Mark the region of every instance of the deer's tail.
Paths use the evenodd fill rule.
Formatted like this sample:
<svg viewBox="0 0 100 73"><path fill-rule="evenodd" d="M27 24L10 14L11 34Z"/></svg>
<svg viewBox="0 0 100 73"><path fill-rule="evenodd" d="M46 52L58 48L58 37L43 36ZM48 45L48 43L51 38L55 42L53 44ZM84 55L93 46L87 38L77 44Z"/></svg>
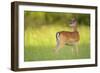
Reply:
<svg viewBox="0 0 100 73"><path fill-rule="evenodd" d="M58 31L56 34L56 41L59 41L60 40L59 35L60 37L60 33Z"/></svg>
<svg viewBox="0 0 100 73"><path fill-rule="evenodd" d="M60 40L60 32L57 32L56 35L56 42L57 44L56 45L55 52L57 52L59 48Z"/></svg>

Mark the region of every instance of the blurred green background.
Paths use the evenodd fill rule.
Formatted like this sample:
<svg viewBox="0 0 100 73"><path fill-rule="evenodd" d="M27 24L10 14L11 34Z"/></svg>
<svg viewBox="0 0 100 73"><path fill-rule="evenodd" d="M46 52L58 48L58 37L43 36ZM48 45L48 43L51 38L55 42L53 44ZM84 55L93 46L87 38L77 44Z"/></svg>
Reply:
<svg viewBox="0 0 100 73"><path fill-rule="evenodd" d="M85 14L71 13L67 13L51 12L40 12L28 11L24 11L24 61L34 61L51 60L66 60L71 59L69 60L74 59L83 59L90 58L90 14ZM56 32L61 31L71 31L71 28L69 26L70 20L74 17L76 17L78 22L78 30L80 34L80 42L78 48L79 46L79 52L77 57L74 52L73 54L71 50L72 46L65 45L64 47L60 49L59 53L57 55L54 51L54 48L56 48Z"/></svg>

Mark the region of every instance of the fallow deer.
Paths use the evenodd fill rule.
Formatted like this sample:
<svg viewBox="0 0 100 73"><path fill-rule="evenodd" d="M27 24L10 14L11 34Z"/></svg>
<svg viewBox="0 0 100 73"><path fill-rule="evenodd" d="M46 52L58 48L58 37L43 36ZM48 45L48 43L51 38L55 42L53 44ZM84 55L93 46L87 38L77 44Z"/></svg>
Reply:
<svg viewBox="0 0 100 73"><path fill-rule="evenodd" d="M55 51L58 52L59 50L60 49L64 47L64 45L68 44L73 46L75 48L72 48L72 52L73 54L73 50L76 49L76 53L78 54L78 49L79 51L78 46L80 38L79 31L78 33L77 26L77 22L76 18L73 18L71 21L70 26L72 29L72 31L60 31L56 33L56 39L57 43Z"/></svg>

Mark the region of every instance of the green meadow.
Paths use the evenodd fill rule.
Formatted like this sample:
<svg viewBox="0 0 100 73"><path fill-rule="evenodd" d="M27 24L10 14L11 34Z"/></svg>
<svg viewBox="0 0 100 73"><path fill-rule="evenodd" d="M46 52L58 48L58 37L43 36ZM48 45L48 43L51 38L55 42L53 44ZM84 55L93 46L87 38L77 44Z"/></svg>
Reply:
<svg viewBox="0 0 100 73"><path fill-rule="evenodd" d="M53 14L51 16L51 13L47 13L48 18L46 18L45 12L34 12L26 11L24 15L25 21L24 39L24 61L36 61L53 60L64 60L81 59L85 59L90 58L90 28L88 19L87 21L86 21L82 20L85 22L84 24L82 21L82 23L78 23L78 30L80 34L80 38L79 45L78 44L79 52L77 56L74 48L74 52L72 54L72 50L73 46L67 45L66 45L62 48L60 49L58 53L55 53L54 49L56 48L56 32L61 31L71 31L71 28L67 25L69 25L65 20L61 20L63 15L63 14L62 12L62 16L57 15ZM77 16L78 20L83 21L81 20L83 16L83 19L86 18L90 19L89 18L89 15L82 14L74 14ZM73 17L73 16L74 15L72 14L65 14L67 19L69 20ZM61 17L58 19L53 19L54 17L56 18ZM69 17L70 19L68 19ZM46 20L47 19L49 20Z"/></svg>

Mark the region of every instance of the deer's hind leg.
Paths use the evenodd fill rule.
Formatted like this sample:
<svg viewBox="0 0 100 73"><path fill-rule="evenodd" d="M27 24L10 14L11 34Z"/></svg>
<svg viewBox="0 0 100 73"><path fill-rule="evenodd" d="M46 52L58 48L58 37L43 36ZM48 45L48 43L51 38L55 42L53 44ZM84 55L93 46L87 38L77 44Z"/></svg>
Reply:
<svg viewBox="0 0 100 73"><path fill-rule="evenodd" d="M57 53L60 49L64 47L65 43L61 38L62 37L58 37L56 41L57 43L55 51Z"/></svg>
<svg viewBox="0 0 100 73"><path fill-rule="evenodd" d="M64 43L62 42L58 42L56 46L55 52L57 52L55 53L59 52L60 49L64 47Z"/></svg>

